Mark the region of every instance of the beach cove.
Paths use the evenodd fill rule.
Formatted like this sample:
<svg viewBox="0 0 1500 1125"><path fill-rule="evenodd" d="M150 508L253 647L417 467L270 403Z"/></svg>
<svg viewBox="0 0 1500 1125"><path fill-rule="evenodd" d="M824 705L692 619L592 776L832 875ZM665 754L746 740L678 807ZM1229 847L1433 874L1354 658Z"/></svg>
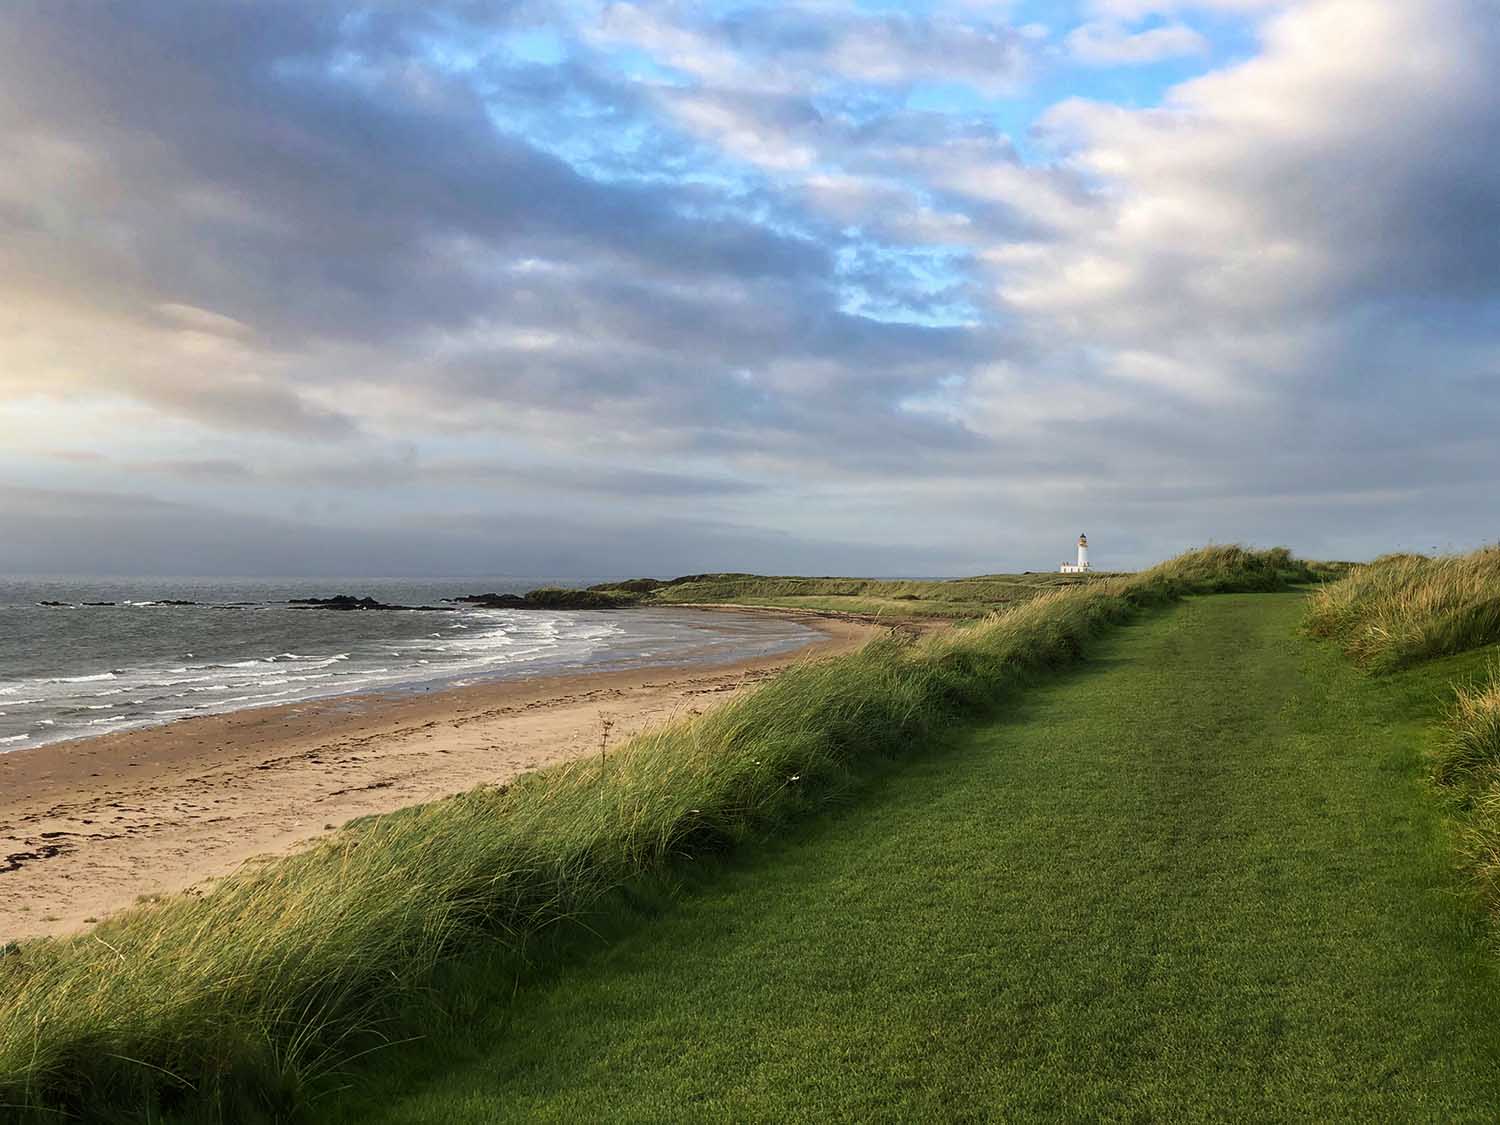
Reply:
<svg viewBox="0 0 1500 1125"><path fill-rule="evenodd" d="M0 753L0 941L77 931L142 897L185 890L227 873L251 857L283 854L353 819L429 801L482 784L501 784L548 764L607 751L648 726L702 713L792 663L851 650L880 630L867 623L786 613L809 628L810 643L798 648L725 662L722 651L676 665L574 671L429 689L360 693L193 717L158 726ZM761 615L719 610L742 619Z"/></svg>

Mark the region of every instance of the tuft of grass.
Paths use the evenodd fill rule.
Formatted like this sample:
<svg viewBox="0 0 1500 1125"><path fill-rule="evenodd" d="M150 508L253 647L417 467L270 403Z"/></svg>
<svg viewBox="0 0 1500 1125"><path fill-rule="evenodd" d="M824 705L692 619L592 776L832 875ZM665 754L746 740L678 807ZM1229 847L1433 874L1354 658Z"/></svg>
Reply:
<svg viewBox="0 0 1500 1125"><path fill-rule="evenodd" d="M168 896L126 911L81 936L16 943L0 958L0 1104L102 1120L112 1113L204 1109L217 1117L286 1113L314 1082L382 1034L399 1034L381 1018L428 983L444 961L480 946L520 949L539 931L585 913L613 889L686 856L724 851L822 805L870 762L919 752L944 725L992 707L1007 692L1078 658L1091 639L1137 610L1195 593L1272 589L1300 572L1287 552L1211 546L1141 573L1051 590L975 624L918 640L893 634L845 657L795 666L757 690L703 717L647 732L602 758L582 760L382 817L365 818L304 853L244 867L201 896Z"/></svg>
<svg viewBox="0 0 1500 1125"><path fill-rule="evenodd" d="M1500 545L1462 555L1431 558L1412 554L1387 555L1354 570L1341 580L1321 587L1313 596L1307 625L1314 635L1338 640L1352 659L1373 672L1387 672L1431 658L1458 653L1500 641Z"/></svg>
<svg viewBox="0 0 1500 1125"><path fill-rule="evenodd" d="M1441 784L1466 788L1487 788L1491 783L1500 785L1500 663L1492 666L1485 681L1455 684L1455 696L1448 709L1442 728L1443 735L1433 759L1434 778Z"/></svg>
<svg viewBox="0 0 1500 1125"><path fill-rule="evenodd" d="M1493 939L1500 943L1500 664L1492 664L1485 678L1456 683L1453 698L1444 717L1437 744L1431 757L1433 779L1454 799L1459 851L1478 897L1494 923Z"/></svg>

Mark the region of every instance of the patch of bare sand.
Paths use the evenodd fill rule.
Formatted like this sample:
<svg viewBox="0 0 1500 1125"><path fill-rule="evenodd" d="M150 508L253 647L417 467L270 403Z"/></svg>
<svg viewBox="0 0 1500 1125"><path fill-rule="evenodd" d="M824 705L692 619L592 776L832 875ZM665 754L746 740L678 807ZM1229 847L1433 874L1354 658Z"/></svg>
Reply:
<svg viewBox="0 0 1500 1125"><path fill-rule="evenodd" d="M818 629L825 638L793 652L726 665L643 669L540 677L422 693L351 696L181 720L169 725L0 754L0 940L76 931L145 895L177 891L224 874L251 856L284 852L355 817L396 810L599 750L607 721L611 746L658 722L707 710L792 663L855 649L880 629L869 623L790 613Z"/></svg>

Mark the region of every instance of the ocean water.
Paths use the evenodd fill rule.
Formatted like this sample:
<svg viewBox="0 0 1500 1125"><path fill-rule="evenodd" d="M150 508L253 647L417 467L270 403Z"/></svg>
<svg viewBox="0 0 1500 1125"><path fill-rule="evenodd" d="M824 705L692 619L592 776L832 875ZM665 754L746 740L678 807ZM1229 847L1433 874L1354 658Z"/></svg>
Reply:
<svg viewBox="0 0 1500 1125"><path fill-rule="evenodd" d="M517 593L549 583L536 579L384 580L0 579L0 752L211 713L364 691L464 685L478 681L595 668L722 662L786 651L808 643L817 634L800 624L755 616L668 609L606 611L488 610L459 605L448 611L334 611L292 608L288 599L346 593L392 604L440 606L445 598L484 592Z"/></svg>

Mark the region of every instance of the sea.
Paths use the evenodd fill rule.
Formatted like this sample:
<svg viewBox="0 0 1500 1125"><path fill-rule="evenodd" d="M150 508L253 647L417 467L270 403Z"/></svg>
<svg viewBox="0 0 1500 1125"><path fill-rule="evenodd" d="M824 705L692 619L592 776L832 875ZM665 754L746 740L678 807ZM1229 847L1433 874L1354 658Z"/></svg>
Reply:
<svg viewBox="0 0 1500 1125"><path fill-rule="evenodd" d="M714 664L788 651L815 640L816 632L799 623L755 615L666 608L590 611L483 609L443 601L474 593L520 593L544 585L579 585L531 578L424 580L252 579L52 579L0 577L0 752L116 731L158 725L193 716L360 692L417 690L552 673L685 664ZM297 609L291 599L341 594L372 598L383 603L444 608L412 611Z"/></svg>

